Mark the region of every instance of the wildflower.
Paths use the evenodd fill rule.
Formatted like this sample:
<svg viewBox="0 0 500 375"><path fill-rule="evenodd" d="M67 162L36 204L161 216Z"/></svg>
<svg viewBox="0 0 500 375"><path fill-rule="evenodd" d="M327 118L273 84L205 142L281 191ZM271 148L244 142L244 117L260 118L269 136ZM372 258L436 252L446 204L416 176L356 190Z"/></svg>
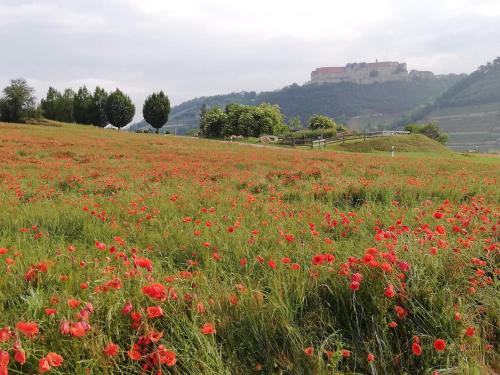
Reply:
<svg viewBox="0 0 500 375"><path fill-rule="evenodd" d="M475 334L475 328L470 326L468 327L467 327L465 332L466 336L471 337Z"/></svg>
<svg viewBox="0 0 500 375"><path fill-rule="evenodd" d="M375 355L371 353L368 353L367 358L367 360L369 363L375 360Z"/></svg>
<svg viewBox="0 0 500 375"><path fill-rule="evenodd" d="M119 347L118 345L113 343L109 343L104 349L103 352L106 356L111 357L117 356L119 351Z"/></svg>
<svg viewBox="0 0 500 375"><path fill-rule="evenodd" d="M389 285L389 286L385 288L384 295L388 298L393 298L396 294L395 290L394 289L393 285Z"/></svg>
<svg viewBox="0 0 500 375"><path fill-rule="evenodd" d="M418 342L413 342L412 347L412 351L414 355L419 356L422 354L422 349Z"/></svg>
<svg viewBox="0 0 500 375"><path fill-rule="evenodd" d="M35 336L39 333L39 329L37 323L29 322L18 322L16 325L16 329L25 335L25 336L30 338Z"/></svg>
<svg viewBox="0 0 500 375"><path fill-rule="evenodd" d="M434 342L434 347L437 351L441 351L445 350L446 346L446 342L444 340L440 339L436 339Z"/></svg>
<svg viewBox="0 0 500 375"><path fill-rule="evenodd" d="M144 268L148 270L150 272L152 272L153 266L153 264L151 260L147 258L142 257L138 257L134 259L134 265L137 267Z"/></svg>
<svg viewBox="0 0 500 375"><path fill-rule="evenodd" d="M201 331L204 335L206 335L215 334L216 332L215 326L213 324L209 323L206 323L202 326Z"/></svg>
<svg viewBox="0 0 500 375"><path fill-rule="evenodd" d="M142 293L156 300L165 300L166 297L165 288L162 284L158 283L152 283L154 284L147 285L142 288Z"/></svg>
<svg viewBox="0 0 500 375"><path fill-rule="evenodd" d="M22 349L18 349L16 350L15 351L14 360L18 363L22 365L26 363L26 354L24 350Z"/></svg>
<svg viewBox="0 0 500 375"><path fill-rule="evenodd" d="M160 306L150 306L152 307L147 307L147 317L150 319L154 318L161 317L165 314Z"/></svg>
<svg viewBox="0 0 500 375"><path fill-rule="evenodd" d="M308 356L311 357L313 355L314 349L313 347L308 347L304 349L304 353Z"/></svg>

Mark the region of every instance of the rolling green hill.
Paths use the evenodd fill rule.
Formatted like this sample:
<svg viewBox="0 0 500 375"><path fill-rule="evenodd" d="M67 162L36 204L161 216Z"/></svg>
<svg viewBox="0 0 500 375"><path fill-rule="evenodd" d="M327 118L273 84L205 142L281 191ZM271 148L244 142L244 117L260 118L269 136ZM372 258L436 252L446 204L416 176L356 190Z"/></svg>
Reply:
<svg viewBox="0 0 500 375"><path fill-rule="evenodd" d="M412 111L394 123L395 128L411 122L418 122L437 121L442 129L450 135L448 144L451 148L459 150L476 149L485 152L500 150L500 57L492 62L482 66L465 78L451 87L433 102Z"/></svg>
<svg viewBox="0 0 500 375"><path fill-rule="evenodd" d="M331 117L342 123L352 123L353 127L357 127L370 125L374 126L380 123L386 123L399 117L405 112L417 106L430 102L464 77L456 75L447 75L433 80L379 83L364 85L349 83L314 85L301 85L294 84L279 90L259 93L253 92L246 92L196 98L173 107L168 125L172 127L180 127L181 133L187 129L198 127L200 109L205 103L208 107L219 106L223 107L227 104L234 103L255 105L265 102L273 104L278 104L287 118L299 116L304 124L311 115L320 113ZM132 130L146 127L145 122L133 125Z"/></svg>
<svg viewBox="0 0 500 375"><path fill-rule="evenodd" d="M402 136L398 135L394 136L369 138L365 141L362 140L348 141L342 144L336 144L328 147L337 151L360 152L364 153L369 152L390 152L393 145L396 153L403 152L415 152L438 153L450 153L450 151L443 145L421 134L413 134L411 135Z"/></svg>

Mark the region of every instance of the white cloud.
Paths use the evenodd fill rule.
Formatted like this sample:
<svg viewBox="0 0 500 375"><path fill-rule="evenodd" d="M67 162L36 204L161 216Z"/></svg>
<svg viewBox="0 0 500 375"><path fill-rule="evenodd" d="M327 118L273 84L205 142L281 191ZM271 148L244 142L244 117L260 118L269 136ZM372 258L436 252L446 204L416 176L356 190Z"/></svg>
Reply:
<svg viewBox="0 0 500 375"><path fill-rule="evenodd" d="M302 83L308 80L310 71L319 66L344 64L351 61L400 60L408 62L410 68L433 70L438 73L455 72L468 72L496 57L500 35L500 1L496 0L335 0L252 0L185 0L176 2L161 0L43 0L2 0L0 7L0 42L3 48L0 63L0 86L4 86L10 78L24 76L34 83L41 98L49 85L76 87L84 83L91 87L98 84L111 89L118 86L131 95L140 107L141 101L150 91L164 89L175 103L197 96L244 90L272 90L294 82Z"/></svg>

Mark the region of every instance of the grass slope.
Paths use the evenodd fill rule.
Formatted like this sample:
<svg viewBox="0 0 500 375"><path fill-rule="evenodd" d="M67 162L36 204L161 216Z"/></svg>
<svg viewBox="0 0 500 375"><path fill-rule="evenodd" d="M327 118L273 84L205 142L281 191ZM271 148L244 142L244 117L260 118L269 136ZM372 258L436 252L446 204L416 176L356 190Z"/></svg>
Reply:
<svg viewBox="0 0 500 375"><path fill-rule="evenodd" d="M338 144L330 146L331 149L340 151L359 152L365 153L368 152L390 152L393 146L395 146L395 152L422 152L448 154L451 152L446 147L420 134L413 134L406 136L400 136L378 137L368 139L365 141L361 140L349 141L343 144Z"/></svg>
<svg viewBox="0 0 500 375"><path fill-rule="evenodd" d="M468 158L450 152L426 156L344 153L259 147L177 137L129 133L74 125L50 126L0 124L0 373L34 374L50 365L50 374L197 374L285 374L296 375L351 374L484 374L491 368L500 371L499 356L498 226L500 193L498 159ZM63 357L62 361L45 359L51 351Z"/></svg>

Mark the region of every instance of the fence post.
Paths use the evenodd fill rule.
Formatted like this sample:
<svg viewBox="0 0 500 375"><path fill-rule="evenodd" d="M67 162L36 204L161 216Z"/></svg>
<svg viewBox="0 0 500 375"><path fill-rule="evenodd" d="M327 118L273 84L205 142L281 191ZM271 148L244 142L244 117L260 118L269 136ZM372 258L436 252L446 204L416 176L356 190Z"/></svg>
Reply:
<svg viewBox="0 0 500 375"><path fill-rule="evenodd" d="M366 128L363 132L364 141L366 141Z"/></svg>
<svg viewBox="0 0 500 375"><path fill-rule="evenodd" d="M345 132L342 132L342 143L346 142L345 141Z"/></svg>
<svg viewBox="0 0 500 375"><path fill-rule="evenodd" d="M294 149L295 147L295 138L291 138L293 139L293 144L292 145Z"/></svg>

